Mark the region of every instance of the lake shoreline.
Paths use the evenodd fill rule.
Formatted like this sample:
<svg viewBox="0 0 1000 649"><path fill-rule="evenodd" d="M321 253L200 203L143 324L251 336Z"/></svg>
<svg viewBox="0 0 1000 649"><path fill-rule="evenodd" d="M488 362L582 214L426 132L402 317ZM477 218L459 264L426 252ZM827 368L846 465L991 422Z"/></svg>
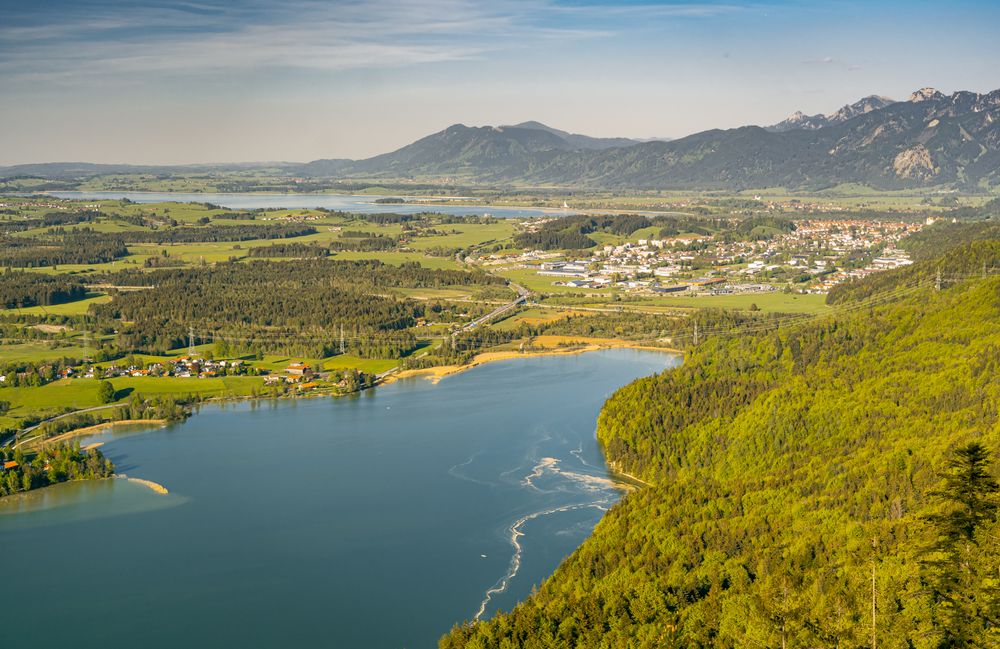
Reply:
<svg viewBox="0 0 1000 649"><path fill-rule="evenodd" d="M389 385L399 380L413 378L424 378L436 384L446 377L464 372L479 366L495 362L523 358L576 355L611 349L628 349L678 355L683 355L684 351L675 348L659 347L617 339L592 338L579 336L540 336L535 339L543 343L552 343L551 347L526 351L509 350L481 352L463 365L441 365L425 368L402 370L388 375L371 386L355 392L340 394L305 392L271 396L260 395L224 396L205 399L196 405L219 403L288 399L292 400L331 397L337 398L350 396L383 385ZM38 447L92 434L108 428L127 425L165 426L170 422L165 419L140 419L136 420L118 420L105 422L67 431L51 438L40 440L36 443ZM619 472L624 476L645 484L647 483L625 473ZM197 408L193 408L187 416L195 415Z"/></svg>
<svg viewBox="0 0 1000 649"><path fill-rule="evenodd" d="M668 354L682 355L684 351L675 348L659 347L640 344L618 339L602 339L582 337L554 337L550 338L569 338L579 343L580 347L554 346L550 348L525 351L510 350L479 353L468 362L460 365L442 365L425 368L403 370L387 377L381 384L387 384L397 380L409 378L424 378L437 384L444 377L467 371L475 367L493 362L522 358L573 355L611 349L631 349L641 351L651 351Z"/></svg>
<svg viewBox="0 0 1000 649"><path fill-rule="evenodd" d="M11 502L15 499L22 499L26 497L32 497L47 490L78 483L98 482L112 480L123 480L141 485L157 494L164 495L169 494L169 490L164 486L153 481L117 473L106 477L83 478L61 481L25 491L21 491L0 497L0 504ZM0 511L0 515L15 515L22 512L9 513Z"/></svg>
<svg viewBox="0 0 1000 649"><path fill-rule="evenodd" d="M655 485L621 469L614 460L610 460L605 457L605 462L609 472L614 478L619 479L626 483L631 485L636 488L654 487Z"/></svg>
<svg viewBox="0 0 1000 649"><path fill-rule="evenodd" d="M151 425L164 426L170 422L165 419L136 419L134 420L114 420L88 426L67 431L53 437L42 439L37 442L38 446L42 446L53 443L63 442L79 436L90 434L108 428L112 428L125 425ZM25 447L31 448L30 441Z"/></svg>

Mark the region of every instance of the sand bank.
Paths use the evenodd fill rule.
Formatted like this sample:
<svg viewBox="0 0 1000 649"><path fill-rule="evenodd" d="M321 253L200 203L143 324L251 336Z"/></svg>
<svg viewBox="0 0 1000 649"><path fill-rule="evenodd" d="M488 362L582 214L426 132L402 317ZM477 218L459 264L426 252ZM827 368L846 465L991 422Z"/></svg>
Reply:
<svg viewBox="0 0 1000 649"><path fill-rule="evenodd" d="M624 348L667 353L684 353L676 349L646 345L625 340L584 337L580 336L542 335L532 339L531 348L525 351L511 350L478 353L468 363L461 365L446 365L420 369L405 370L390 376L389 381L396 379L414 377L422 377L436 383L446 376L464 371L486 363L508 359L577 354L605 349Z"/></svg>
<svg viewBox="0 0 1000 649"><path fill-rule="evenodd" d="M164 495L168 494L169 492L166 487L158 483L152 481L139 478L130 477L124 474L115 474L114 478L124 479L142 485L159 494Z"/></svg>
<svg viewBox="0 0 1000 649"><path fill-rule="evenodd" d="M65 441L75 437L97 432L105 429L123 425L158 425L162 426L168 423L166 419L139 419L135 420L116 420L68 431L57 436L38 441L41 445L57 442Z"/></svg>

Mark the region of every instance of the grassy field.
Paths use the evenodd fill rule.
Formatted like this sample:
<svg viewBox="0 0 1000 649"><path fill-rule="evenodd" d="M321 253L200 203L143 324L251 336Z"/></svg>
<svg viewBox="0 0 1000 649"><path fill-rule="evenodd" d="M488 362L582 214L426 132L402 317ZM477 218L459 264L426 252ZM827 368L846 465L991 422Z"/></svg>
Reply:
<svg viewBox="0 0 1000 649"><path fill-rule="evenodd" d="M334 258L346 260L375 259L387 264L398 266L407 262L417 262L426 268L435 269L460 269L460 264L450 257L445 258L428 256L417 252L402 252L390 251L388 252L337 252Z"/></svg>
<svg viewBox="0 0 1000 649"><path fill-rule="evenodd" d="M9 315L35 315L39 316L52 315L78 315L87 313L91 304L99 304L109 302L112 298L107 295L96 293L85 299L62 304L47 306L38 306L19 309L0 309L0 316Z"/></svg>
<svg viewBox="0 0 1000 649"><path fill-rule="evenodd" d="M366 359L355 356L345 354L331 357L323 360L321 366L323 370L331 370L354 369L371 374L379 374L395 367L399 364L399 361L394 359Z"/></svg>
<svg viewBox="0 0 1000 649"><path fill-rule="evenodd" d="M450 287L448 288L402 288L394 289L396 293L415 299L428 300L432 299L451 300L467 300L481 288L479 287Z"/></svg>
<svg viewBox="0 0 1000 649"><path fill-rule="evenodd" d="M35 363L50 360L55 360L68 357L79 359L84 356L84 350L82 346L74 344L66 346L54 346L47 341L34 341L24 343L0 345L0 362L30 362Z"/></svg>
<svg viewBox="0 0 1000 649"><path fill-rule="evenodd" d="M559 320L566 317L575 316L595 315L593 311L584 311L569 309L528 308L493 325L495 329L504 330L514 330L522 324L536 325Z"/></svg>
<svg viewBox="0 0 1000 649"><path fill-rule="evenodd" d="M445 235L413 238L410 243L411 248L419 250L440 246L445 247L460 247L464 248L488 242L508 240L514 233L514 224L509 220L501 220L493 224L446 224L434 227L434 229L450 233Z"/></svg>
<svg viewBox="0 0 1000 649"><path fill-rule="evenodd" d="M63 379L38 387L13 387L0 389L0 399L10 402L11 406L8 416L22 417L34 414L41 415L58 413L65 409L77 409L100 405L97 395L97 380L82 380Z"/></svg>
<svg viewBox="0 0 1000 649"><path fill-rule="evenodd" d="M22 418L33 415L45 418L65 411L83 409L100 405L97 379L63 379L38 387L0 388L0 400L8 401L11 407L6 416L0 418L0 428L17 425ZM263 386L263 379L258 377L180 378L176 377L121 377L111 381L121 398L125 399L135 394L151 396L164 395L180 396L197 394L206 397L229 395L242 396L250 395L255 389Z"/></svg>
<svg viewBox="0 0 1000 649"><path fill-rule="evenodd" d="M162 395L171 395L178 396L190 394L196 394L206 397L227 395L240 396L250 395L254 389L263 386L263 379L259 377L235 376L231 377L197 378L165 377L125 377L112 379L112 383L119 394L132 393L149 396ZM87 379L75 379L82 382Z"/></svg>
<svg viewBox="0 0 1000 649"><path fill-rule="evenodd" d="M644 300L639 304L673 307L708 308L723 308L743 310L751 309L754 304L762 311L769 312L820 314L831 309L825 303L826 295L810 294L787 294L779 292L760 294L743 294L708 296L665 296Z"/></svg>

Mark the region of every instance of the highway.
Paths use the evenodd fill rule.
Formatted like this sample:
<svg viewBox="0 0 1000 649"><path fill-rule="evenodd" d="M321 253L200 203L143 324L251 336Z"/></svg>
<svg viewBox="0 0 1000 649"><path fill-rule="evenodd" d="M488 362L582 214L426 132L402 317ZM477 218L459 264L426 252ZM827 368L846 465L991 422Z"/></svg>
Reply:
<svg viewBox="0 0 1000 649"><path fill-rule="evenodd" d="M480 325L496 319L500 316L522 304L526 301L530 293L527 289L511 282L510 286L517 291L518 297L513 301L498 307L489 313L476 319L462 327L461 331L467 331L475 328Z"/></svg>

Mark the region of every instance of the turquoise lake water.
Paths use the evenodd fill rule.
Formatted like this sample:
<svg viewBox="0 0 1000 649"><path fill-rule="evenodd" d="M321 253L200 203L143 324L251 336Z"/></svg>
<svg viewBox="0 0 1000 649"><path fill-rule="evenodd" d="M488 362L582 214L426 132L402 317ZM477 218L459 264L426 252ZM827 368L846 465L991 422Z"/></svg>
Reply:
<svg viewBox="0 0 1000 649"><path fill-rule="evenodd" d="M679 357L652 352L609 350L578 355L519 359L483 365L433 384L423 379L405 380L351 397L206 406L185 423L157 430L107 432L95 437L121 473L163 484L171 493L162 496L140 484L122 479L61 485L0 502L0 545L4 553L4 647L368 647L372 648L431 647L454 623L513 607L587 537L603 513L624 493L608 474L593 433L600 406L614 390L632 380L679 364Z"/></svg>

